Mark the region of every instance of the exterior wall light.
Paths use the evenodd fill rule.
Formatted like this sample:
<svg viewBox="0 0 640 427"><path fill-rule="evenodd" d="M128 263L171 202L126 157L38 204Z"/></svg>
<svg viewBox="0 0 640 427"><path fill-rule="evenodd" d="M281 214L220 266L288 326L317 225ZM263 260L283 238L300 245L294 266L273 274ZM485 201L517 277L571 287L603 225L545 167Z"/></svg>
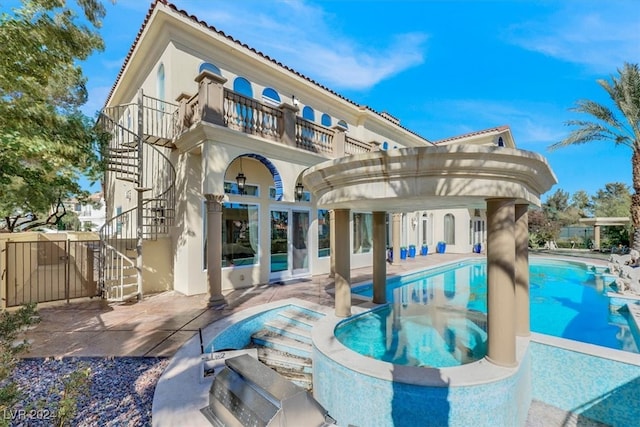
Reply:
<svg viewBox="0 0 640 427"><path fill-rule="evenodd" d="M241 172L236 176L236 181L239 193L239 194L243 195L244 194L246 179L245 175Z"/></svg>
<svg viewBox="0 0 640 427"><path fill-rule="evenodd" d="M298 182L295 187L295 196L298 201L302 200L304 189L304 187L301 182Z"/></svg>
<svg viewBox="0 0 640 427"><path fill-rule="evenodd" d="M242 171L242 157L240 157L240 164L239 166L240 170L237 176L236 177L236 181L238 189L240 195L244 195L245 186L246 182L246 178Z"/></svg>

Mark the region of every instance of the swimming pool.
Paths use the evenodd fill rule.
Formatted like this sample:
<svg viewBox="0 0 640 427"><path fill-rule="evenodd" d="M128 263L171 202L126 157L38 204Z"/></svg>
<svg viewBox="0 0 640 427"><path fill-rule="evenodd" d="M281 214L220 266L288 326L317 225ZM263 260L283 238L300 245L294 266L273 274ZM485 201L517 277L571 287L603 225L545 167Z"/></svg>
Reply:
<svg viewBox="0 0 640 427"><path fill-rule="evenodd" d="M336 328L336 338L345 345L358 353L395 364L444 367L465 364L483 358L486 354L486 261L470 260L387 280L387 298L388 304L341 322ZM582 263L552 260L532 259L530 268L531 331L621 350L639 353L624 310L610 309L602 274ZM372 297L372 283L354 287L353 294Z"/></svg>

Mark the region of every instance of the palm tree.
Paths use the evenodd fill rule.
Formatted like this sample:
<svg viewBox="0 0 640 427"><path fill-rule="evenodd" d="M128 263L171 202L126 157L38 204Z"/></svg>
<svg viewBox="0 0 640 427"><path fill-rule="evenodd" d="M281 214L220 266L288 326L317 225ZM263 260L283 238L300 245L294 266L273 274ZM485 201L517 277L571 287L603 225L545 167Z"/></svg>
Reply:
<svg viewBox="0 0 640 427"><path fill-rule="evenodd" d="M590 115L596 121L576 120L570 120L565 124L576 127L565 139L550 146L550 150L571 145L583 144L594 141L611 141L618 145L623 145L632 149L632 184L634 192L631 197L630 215L633 228L633 235L632 244L633 248L640 251L640 69L638 64L624 63L623 69L618 69L618 76L611 76L610 81L601 79L596 82L606 91L616 107L616 111L596 102L588 100L580 100L569 110Z"/></svg>

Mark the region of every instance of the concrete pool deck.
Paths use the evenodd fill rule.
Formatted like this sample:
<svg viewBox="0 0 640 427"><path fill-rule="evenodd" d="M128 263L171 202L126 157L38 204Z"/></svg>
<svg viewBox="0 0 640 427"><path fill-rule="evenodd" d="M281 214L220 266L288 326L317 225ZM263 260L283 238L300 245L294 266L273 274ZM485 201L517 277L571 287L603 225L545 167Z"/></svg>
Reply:
<svg viewBox="0 0 640 427"><path fill-rule="evenodd" d="M92 356L117 357L122 356L171 357L201 328L246 309L284 299L297 298L322 306L333 307L332 280L326 274L284 285L263 285L232 292L227 297L228 305L214 309L207 309L205 295L187 297L174 292L168 292L147 296L140 302L115 304L99 300L76 301L69 304L42 304L39 309L42 322L25 335L33 343L27 357L83 357ZM539 402L534 402L530 409L526 426L569 426L576 425L597 426L602 425L586 418ZM418 257L387 266L388 275L401 274L431 266L482 255L431 254L425 257ZM370 280L372 276L371 268L352 270L352 280L354 284ZM581 258L587 262L607 263L601 259ZM359 304L355 298L353 304Z"/></svg>
<svg viewBox="0 0 640 427"><path fill-rule="evenodd" d="M26 357L91 357L95 356L120 357L170 357L201 328L241 310L274 301L291 298L297 298L319 305L333 307L333 280L326 275L320 275L299 280L284 285L266 284L234 291L226 295L227 305L217 308L208 308L205 295L186 296L173 291L150 295L137 302L111 303L96 298L73 301L69 303L45 303L38 305L41 321L36 327L26 333L26 337L31 343L31 348ZM445 254L412 257L387 267L388 275L402 274L427 267L471 257L484 257L477 254ZM372 280L372 268L352 269L352 284ZM359 304L358 300L354 298L353 305Z"/></svg>

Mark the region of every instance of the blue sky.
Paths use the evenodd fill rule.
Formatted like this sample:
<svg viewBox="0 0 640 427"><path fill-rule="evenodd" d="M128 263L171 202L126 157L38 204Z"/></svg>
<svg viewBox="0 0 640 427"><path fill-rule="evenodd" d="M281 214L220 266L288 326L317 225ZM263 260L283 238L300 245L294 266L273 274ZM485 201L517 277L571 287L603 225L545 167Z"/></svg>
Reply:
<svg viewBox="0 0 640 427"><path fill-rule="evenodd" d="M378 112L386 111L400 119L402 125L433 141L447 137L502 125L510 125L518 148L539 152L547 158L560 182L542 199L560 188L571 193L581 189L592 195L610 181L631 184L631 150L606 142L598 142L549 152L547 147L568 135L567 120L582 117L569 111L578 99L586 98L609 105L607 95L595 81L613 75L625 62L640 63L640 5L637 0L489 1L415 1L175 0L173 4L222 31L340 93L358 104L366 104ZM84 111L93 116L102 105L146 14L150 3L143 0L117 0L115 5L105 1L108 10L101 33L105 40L106 50L93 55L83 66L88 82L90 97Z"/></svg>

